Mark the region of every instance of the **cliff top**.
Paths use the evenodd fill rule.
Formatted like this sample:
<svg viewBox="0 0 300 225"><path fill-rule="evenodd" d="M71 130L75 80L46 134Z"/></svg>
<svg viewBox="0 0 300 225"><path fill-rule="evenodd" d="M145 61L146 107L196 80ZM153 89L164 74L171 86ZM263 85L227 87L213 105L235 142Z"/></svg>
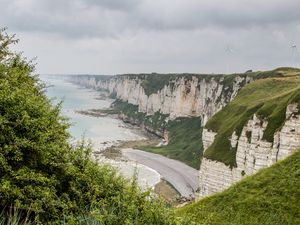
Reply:
<svg viewBox="0 0 300 225"><path fill-rule="evenodd" d="M162 74L154 73L146 74L148 73L136 74L129 74L117 75L116 78L131 79L137 79L141 80L143 88L144 88L146 95L150 95L157 92L162 89L167 85L172 85L179 79L183 78L187 81L196 78L201 81L202 79L207 81L213 79L220 82L224 85L224 90L233 88L232 87L236 77L250 77L254 79L260 79L270 77L280 77L291 76L299 73L300 70L298 69L286 67L282 67L271 71L258 71L254 72L252 71L248 71L244 73L224 74L204 74L182 73L176 73Z"/></svg>
<svg viewBox="0 0 300 225"><path fill-rule="evenodd" d="M251 70L244 73L224 74L207 74L185 73L170 73L164 74L154 73L128 74L118 75L114 77L116 78L133 79L137 79L141 80L143 88L144 88L146 95L150 96L150 95L159 91L165 87L163 86L169 85L173 85L176 81L176 80L184 78L186 81L191 80L196 77L199 81L203 80L208 81L212 79L221 82L224 86L224 90L231 90L236 77L249 77L255 79L261 79L271 77L282 77L293 76L299 74L300 70L295 68L285 67L281 67L274 70L268 71L257 71L253 72Z"/></svg>
<svg viewBox="0 0 300 225"><path fill-rule="evenodd" d="M93 78L97 81L105 81L113 79L127 79L140 80L141 83L145 91L146 95L150 95L156 93L162 89L167 85L174 85L175 81L183 78L187 81L196 78L200 81L203 80L208 81L212 79L220 82L224 85L225 89L231 89L236 77L250 77L254 79L260 79L270 77L280 77L293 76L299 73L300 69L291 68L287 67L281 67L271 71L258 71L254 72L250 70L244 73L224 74L214 74L180 73L168 73L164 74L158 73L150 73L130 74L108 75L75 75L78 77L86 77Z"/></svg>
<svg viewBox="0 0 300 225"><path fill-rule="evenodd" d="M236 149L231 147L230 140L229 140L234 131L236 132L237 136L240 136L242 129L249 119L255 114L263 120L269 121L263 136L263 139L270 142L273 142L274 133L281 128L286 118L285 119L287 105L294 103L300 104L300 69L280 68L272 71L258 73L256 78L260 78L242 88L239 92L236 98L210 119L204 127L218 133L213 143L206 151L204 155L207 158L225 163L227 165L236 166Z"/></svg>

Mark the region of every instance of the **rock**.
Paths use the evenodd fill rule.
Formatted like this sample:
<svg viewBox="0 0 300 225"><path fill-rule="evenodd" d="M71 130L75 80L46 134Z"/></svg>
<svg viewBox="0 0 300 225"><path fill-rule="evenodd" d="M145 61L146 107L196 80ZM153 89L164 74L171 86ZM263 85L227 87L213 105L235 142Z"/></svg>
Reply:
<svg viewBox="0 0 300 225"><path fill-rule="evenodd" d="M73 78L73 82L74 82L83 86L99 90L107 90L109 94L116 93L117 98L129 103L139 106L139 111L151 115L158 111L163 114L170 114L170 119L174 119L178 117L200 116L202 119L202 124L205 124L214 114L220 110L230 101L234 98L241 87L250 82L252 78L243 76L236 76L231 88L225 88L222 82L224 78L218 75L211 75L211 77L198 75L188 79L184 76L180 75L174 80L157 92L147 96L142 85L144 78L139 78L138 76L124 75L120 75L107 80L96 80L95 77L85 77Z"/></svg>
<svg viewBox="0 0 300 225"><path fill-rule="evenodd" d="M203 147L204 151L203 149L204 153L206 149L207 151L207 149L214 141L215 137L217 134L216 132L210 131L209 130L204 128L202 134Z"/></svg>
<svg viewBox="0 0 300 225"><path fill-rule="evenodd" d="M199 185L200 189L199 196L200 198L223 190L240 180L245 176L254 174L261 169L269 166L293 153L296 149L300 147L300 116L295 114L298 110L294 103L287 106L286 120L282 128L274 134L274 139L273 143L263 140L263 133L267 126L267 121L261 121L255 114L253 117L244 127L240 136L238 138L235 133L232 134L231 143L232 147L237 146L236 160L237 164L237 168L231 168L222 163L203 158L200 169ZM211 143L212 145L213 136L204 129L203 132L203 143L207 149ZM247 135L247 133L252 135Z"/></svg>

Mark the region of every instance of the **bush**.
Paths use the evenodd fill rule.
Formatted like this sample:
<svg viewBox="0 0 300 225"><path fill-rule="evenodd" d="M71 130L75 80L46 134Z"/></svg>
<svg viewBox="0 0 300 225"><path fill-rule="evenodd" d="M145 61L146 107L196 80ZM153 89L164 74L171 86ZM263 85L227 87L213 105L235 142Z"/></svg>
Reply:
<svg viewBox="0 0 300 225"><path fill-rule="evenodd" d="M66 118L62 117L60 113L60 104L54 106L44 95L44 87L33 73L34 69L33 63L25 59L19 54L10 51L9 46L17 42L14 36L10 36L2 29L0 33L0 205L3 212L0 220L5 221L5 216L11 208L16 208L22 213L18 215L28 215L31 222L38 224L121 224L175 224L172 210L166 208L161 201L152 197L149 192L142 193L134 181L132 184L117 175L116 171L107 165L98 165L91 159L91 147L83 141L76 146L72 146L69 141L70 135L67 131L69 124Z"/></svg>

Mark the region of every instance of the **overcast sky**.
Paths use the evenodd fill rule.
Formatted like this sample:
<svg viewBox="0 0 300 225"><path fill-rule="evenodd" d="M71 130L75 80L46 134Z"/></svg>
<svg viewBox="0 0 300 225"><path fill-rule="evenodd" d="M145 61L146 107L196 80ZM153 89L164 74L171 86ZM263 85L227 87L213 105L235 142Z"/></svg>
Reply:
<svg viewBox="0 0 300 225"><path fill-rule="evenodd" d="M249 69L258 70L270 69L281 66L300 66L300 0L0 0L0 27L8 27L8 32L15 33L20 40L18 49L24 51L24 55L30 58L37 56L37 73L74 73L111 74L147 72L196 72L200 73L243 72ZM291 45L297 45L298 49L292 50Z"/></svg>

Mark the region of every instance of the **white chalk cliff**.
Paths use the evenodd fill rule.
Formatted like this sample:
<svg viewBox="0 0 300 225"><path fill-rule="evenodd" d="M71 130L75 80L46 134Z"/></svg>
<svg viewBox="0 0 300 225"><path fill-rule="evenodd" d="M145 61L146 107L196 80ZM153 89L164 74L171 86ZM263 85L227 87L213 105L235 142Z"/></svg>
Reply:
<svg viewBox="0 0 300 225"><path fill-rule="evenodd" d="M145 77L133 75L123 75L113 77L109 79L98 79L94 76L81 76L73 79L73 81L81 85L91 88L105 90L109 93L124 101L138 106L139 111L151 115L157 112L164 114L169 114L169 119L194 116L201 117L203 126L215 114L231 101L237 94L240 89L246 84L252 81L250 77L236 75L230 87L225 85L223 76L203 76L199 75L188 78L179 75L168 83L160 90L154 93L147 95L143 87ZM254 173L260 169L269 166L286 157L300 147L300 118L296 104L292 104L287 107L286 114L286 121L279 131L275 133L273 143L263 140L263 134L267 125L267 121L262 121L255 115L246 123L239 138L234 132L230 139L232 147L237 149L236 158L237 167L231 168L223 163L205 158L202 159L200 170L199 189L199 196L203 197L223 190L245 177ZM204 128L202 136L204 151L213 143L217 134Z"/></svg>
<svg viewBox="0 0 300 225"><path fill-rule="evenodd" d="M201 77L201 75L193 76L189 80L184 76L177 75L179 76L167 84L160 90L147 96L142 84L145 78L134 75L121 75L105 80L97 79L91 76L73 78L73 81L81 85L92 88L97 89L107 90L110 94L115 93L117 98L132 104L139 106L139 111L151 115L158 111L163 114L169 114L171 120L178 117L199 116L202 118L202 124L206 123L208 119L221 109L230 101L234 98L241 87L252 80L250 77L237 75L233 81L231 89L223 84L224 77L217 75L205 76Z"/></svg>
<svg viewBox="0 0 300 225"><path fill-rule="evenodd" d="M200 197L206 196L223 190L240 180L245 176L250 175L261 169L269 166L293 153L296 149L300 147L300 117L298 114L297 104L291 104L287 106L286 115L286 120L283 126L279 131L275 133L273 143L265 141L262 137L267 125L267 121L261 121L255 114L253 117L244 127L240 136L238 138L234 132L231 138L231 143L232 147L237 147L236 159L237 167L231 168L223 163L204 158L203 158L200 169L199 188L199 193ZM204 151L212 144L216 133L204 129L203 136L203 142L205 147Z"/></svg>

